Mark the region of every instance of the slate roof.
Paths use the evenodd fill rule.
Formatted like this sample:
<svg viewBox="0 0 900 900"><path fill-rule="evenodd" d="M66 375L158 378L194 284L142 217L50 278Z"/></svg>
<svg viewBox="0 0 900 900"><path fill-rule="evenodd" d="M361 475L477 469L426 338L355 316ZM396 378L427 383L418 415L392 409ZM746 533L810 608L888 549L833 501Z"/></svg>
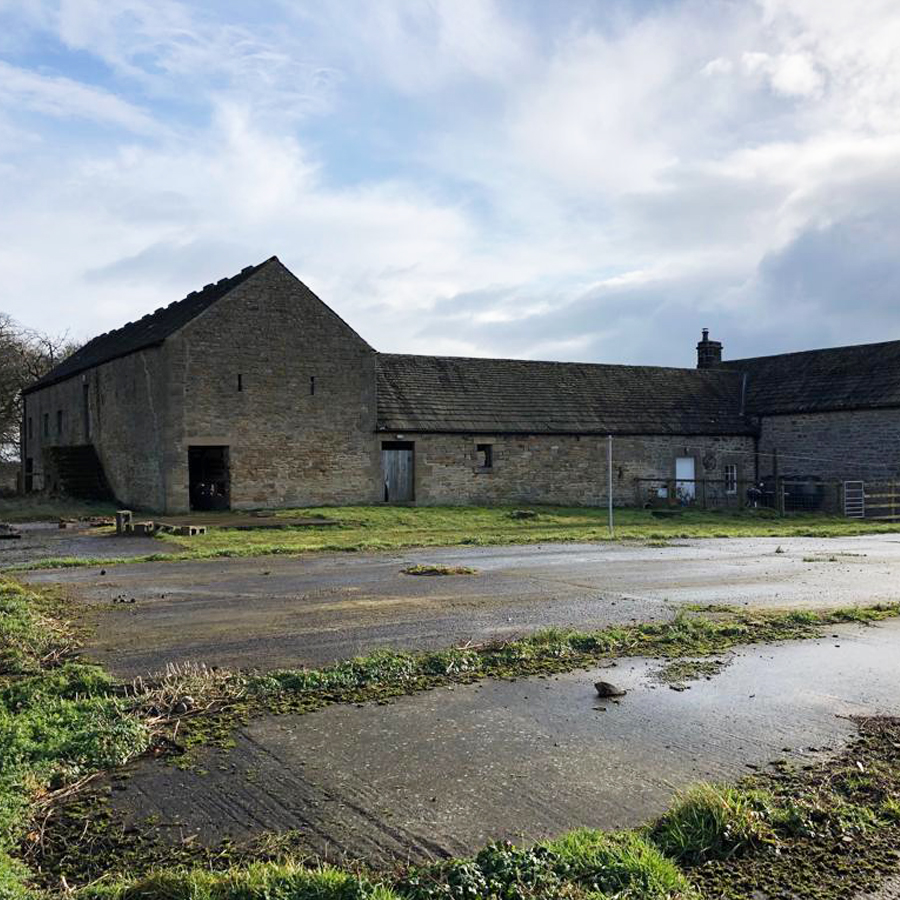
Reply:
<svg viewBox="0 0 900 900"><path fill-rule="evenodd" d="M238 274L207 285L201 291L193 291L184 298L115 330L100 335L94 338L25 390L26 393L57 383L96 366L149 347L159 345L167 338L253 275L268 263L278 259L274 256L260 264L242 269Z"/></svg>
<svg viewBox="0 0 900 900"><path fill-rule="evenodd" d="M752 424L740 413L742 375L727 370L701 370L657 367L381 354L377 358L377 428L381 431L496 433L613 434L751 434Z"/></svg>
<svg viewBox="0 0 900 900"><path fill-rule="evenodd" d="M727 361L722 367L729 371L739 371L747 374L746 408L748 413L759 415L895 407L900 407L900 341L886 342L815 350Z"/></svg>

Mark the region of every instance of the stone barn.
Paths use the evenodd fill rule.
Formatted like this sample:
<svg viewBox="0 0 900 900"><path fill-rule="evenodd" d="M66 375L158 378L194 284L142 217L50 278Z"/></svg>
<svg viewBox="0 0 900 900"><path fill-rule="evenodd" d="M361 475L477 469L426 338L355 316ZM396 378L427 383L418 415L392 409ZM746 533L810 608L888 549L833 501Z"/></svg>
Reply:
<svg viewBox="0 0 900 900"><path fill-rule="evenodd" d="M110 496L131 507L170 513L209 509L380 503L458 504L541 503L592 505L608 501L608 439L613 436L612 491L616 504L642 502L641 478L677 485L692 499L697 481L709 479L710 489L736 493L738 483L766 474L760 468L827 449L836 466L820 469L841 478L888 457L896 474L900 400L900 342L877 346L878 362L863 347L723 362L721 344L702 336L696 369L379 354L274 257L91 341L26 391L22 437L22 482L26 490L62 491L78 496Z"/></svg>

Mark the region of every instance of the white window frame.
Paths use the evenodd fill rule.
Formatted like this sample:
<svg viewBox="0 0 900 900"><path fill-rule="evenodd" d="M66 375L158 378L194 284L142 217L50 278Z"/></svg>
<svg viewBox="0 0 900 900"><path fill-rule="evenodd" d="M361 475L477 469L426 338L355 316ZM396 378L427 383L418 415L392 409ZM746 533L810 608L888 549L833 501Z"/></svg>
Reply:
<svg viewBox="0 0 900 900"><path fill-rule="evenodd" d="M724 464L723 470L725 486L725 493L729 495L735 495L738 491L738 480L739 472L737 463ZM730 477L732 471L734 477Z"/></svg>

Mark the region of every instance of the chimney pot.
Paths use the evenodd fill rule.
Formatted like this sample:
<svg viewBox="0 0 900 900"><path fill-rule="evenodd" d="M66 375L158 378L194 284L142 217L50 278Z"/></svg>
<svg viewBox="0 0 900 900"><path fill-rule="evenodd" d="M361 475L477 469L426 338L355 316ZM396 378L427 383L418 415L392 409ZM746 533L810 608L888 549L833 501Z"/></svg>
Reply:
<svg viewBox="0 0 900 900"><path fill-rule="evenodd" d="M697 345L697 368L702 369L719 367L722 362L722 345L719 341L709 340L709 328L702 328L702 339Z"/></svg>

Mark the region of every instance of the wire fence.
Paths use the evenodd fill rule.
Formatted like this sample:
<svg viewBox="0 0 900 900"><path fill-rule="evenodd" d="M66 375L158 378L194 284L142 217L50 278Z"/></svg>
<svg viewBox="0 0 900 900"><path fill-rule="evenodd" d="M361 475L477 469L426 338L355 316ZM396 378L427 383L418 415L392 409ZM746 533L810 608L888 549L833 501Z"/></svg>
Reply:
<svg viewBox="0 0 900 900"><path fill-rule="evenodd" d="M644 508L662 508L689 507L701 509L735 511L754 508L768 508L780 514L820 512L835 515L844 515L844 482L828 482L813 478L801 479L770 478L754 481L723 478L683 479L671 478L665 479L635 478L636 504ZM897 508L900 512L900 491L897 492Z"/></svg>

